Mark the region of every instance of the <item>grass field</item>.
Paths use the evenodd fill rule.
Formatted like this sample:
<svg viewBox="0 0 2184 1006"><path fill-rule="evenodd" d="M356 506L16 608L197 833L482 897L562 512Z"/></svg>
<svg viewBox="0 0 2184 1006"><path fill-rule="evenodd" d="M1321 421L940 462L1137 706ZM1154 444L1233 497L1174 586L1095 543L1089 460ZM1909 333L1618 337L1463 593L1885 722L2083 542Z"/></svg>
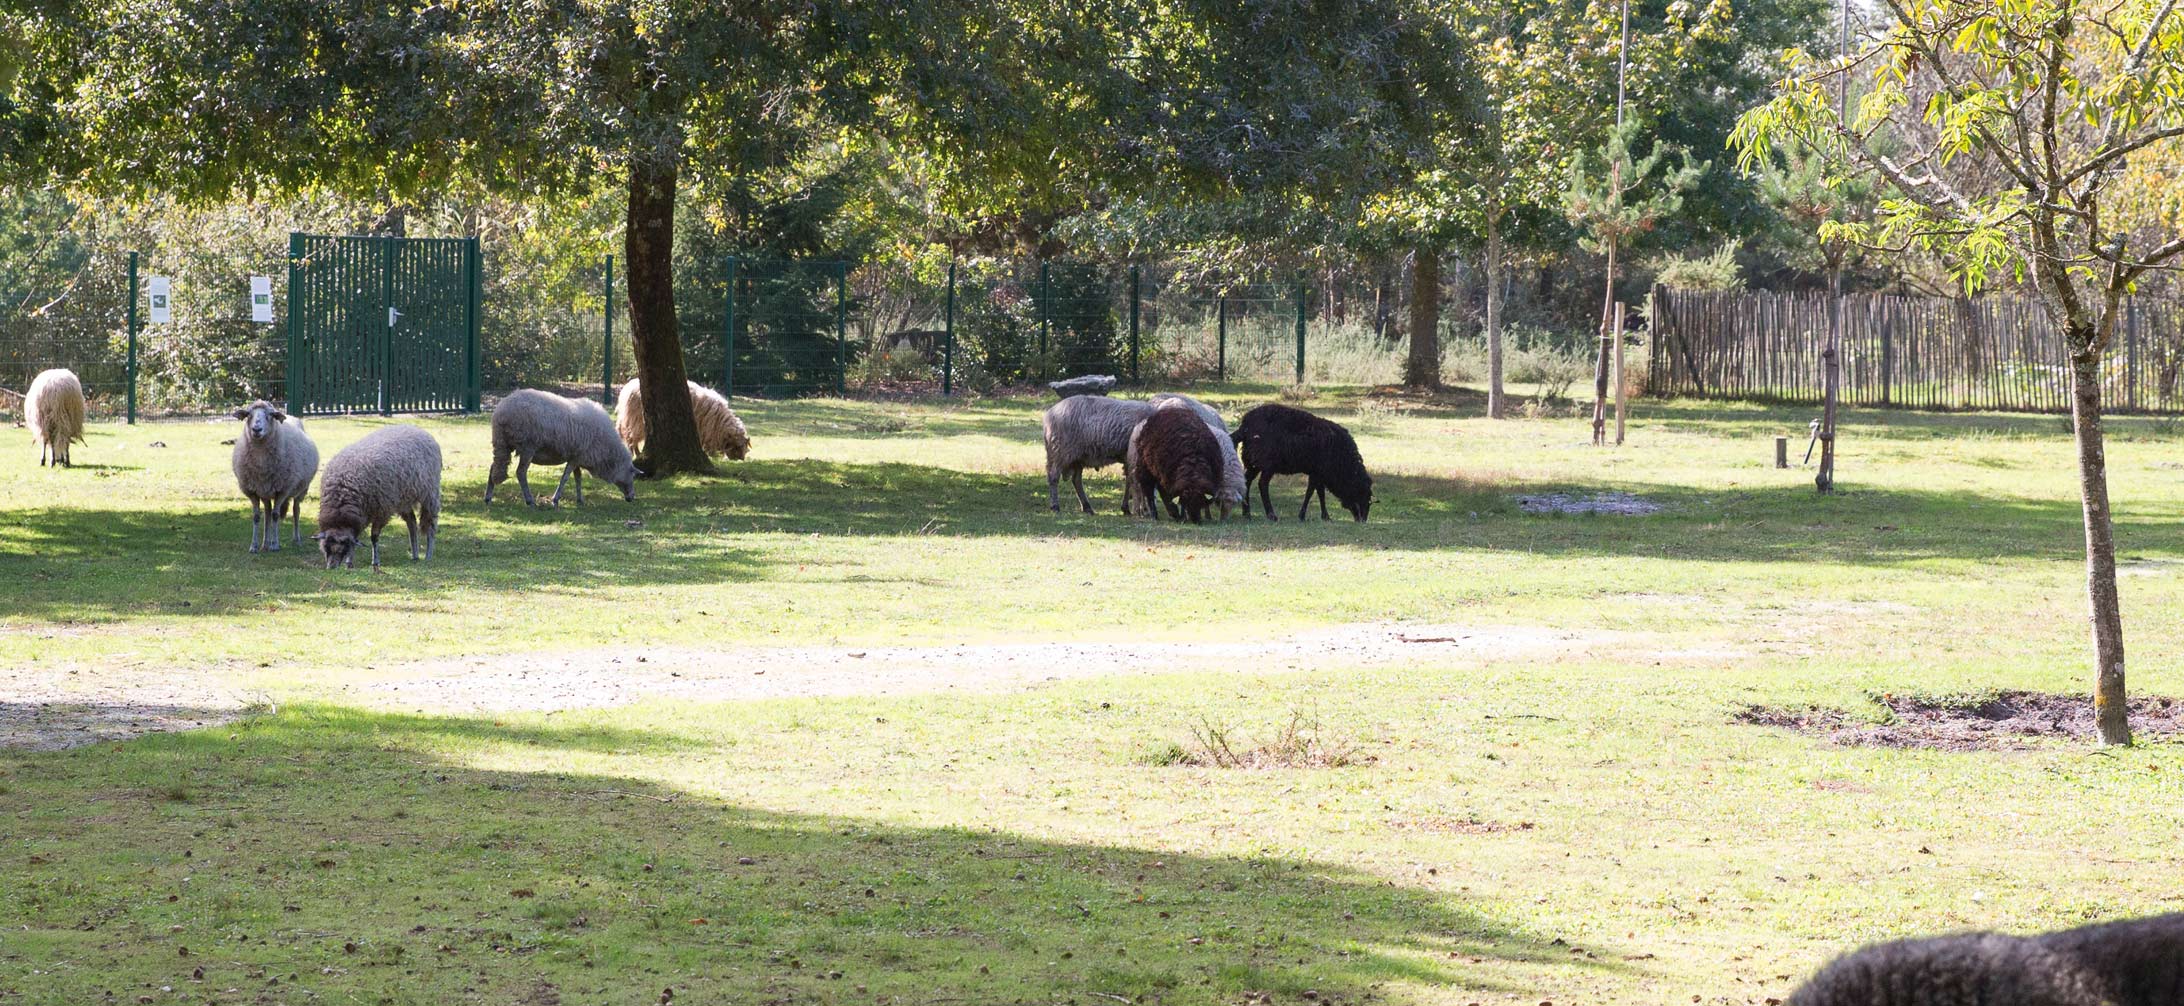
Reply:
<svg viewBox="0 0 2184 1006"><path fill-rule="evenodd" d="M1335 389L1309 405L1352 426L1380 481L1371 523L1296 521L1297 480L1277 482L1282 521L1183 527L1120 518L1113 469L1088 482L1101 515L1047 514L1035 400L739 402L756 441L751 461L554 511L480 502L489 449L482 419L420 419L445 445L447 506L437 559L418 565L390 547L385 572L318 570L314 547L257 556L225 460L234 422L96 426L72 470L41 470L16 429L0 491L0 716L64 721L202 694L214 727L46 752L0 751L0 1003L650 1003L677 1003L1764 1003L1832 953L1873 938L1971 926L2032 929L2177 907L2184 764L2171 742L2110 751L2060 740L1974 753L1849 747L1733 720L1747 705L1819 705L1880 717L1879 695L2082 689L2089 676L2077 508L2065 422L2057 417L1852 412L1844 429L1837 497L1813 495L1809 470L1771 468L1773 435L1802 433L1807 411L1640 402L1626 448L1592 450L1580 419L1485 421L1473 395L1420 399ZM2110 451L2134 689L2184 695L2184 429L2156 419L2114 419ZM765 698L640 689L604 704L525 701L569 669L731 681L767 668ZM862 653L973 645L970 668L937 687L854 688ZM1517 494L1631 492L1665 507L1643 518L1526 514ZM1366 623L1392 623L1421 640L1418 659L1284 642ZM493 709L430 698L472 670L515 682ZM784 645L833 656L826 689L761 655ZM1246 769L1202 764L1215 733L1280 763ZM312 421L327 456L380 421ZM1231 417L1272 388L1208 391ZM981 687L980 653L1022 656ZM1105 665L1103 644L1168 656Z"/></svg>

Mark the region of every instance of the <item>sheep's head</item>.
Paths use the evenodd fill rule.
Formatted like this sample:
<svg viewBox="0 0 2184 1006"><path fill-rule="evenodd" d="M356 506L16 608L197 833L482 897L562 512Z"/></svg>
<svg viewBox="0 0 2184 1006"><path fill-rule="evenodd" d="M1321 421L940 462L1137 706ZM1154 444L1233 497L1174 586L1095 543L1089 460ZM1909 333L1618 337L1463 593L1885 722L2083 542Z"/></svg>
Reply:
<svg viewBox="0 0 2184 1006"><path fill-rule="evenodd" d="M358 537L354 530L343 528L324 530L319 537L319 542L326 569L332 569L338 566L353 567L353 557L358 544Z"/></svg>
<svg viewBox="0 0 2184 1006"><path fill-rule="evenodd" d="M1356 522L1366 522L1373 501L1372 482L1370 476L1360 476L1360 480L1357 484L1344 486L1334 491L1342 507L1350 513Z"/></svg>
<svg viewBox="0 0 2184 1006"><path fill-rule="evenodd" d="M270 435L276 423L284 422L287 417L283 410L263 400L259 400L234 413L234 418L245 422L247 433L253 441L262 440Z"/></svg>
<svg viewBox="0 0 2184 1006"><path fill-rule="evenodd" d="M635 480L646 477L644 472L636 467L633 460L625 453L621 458L618 469L604 477L622 491L625 501L633 502L635 498L634 487Z"/></svg>

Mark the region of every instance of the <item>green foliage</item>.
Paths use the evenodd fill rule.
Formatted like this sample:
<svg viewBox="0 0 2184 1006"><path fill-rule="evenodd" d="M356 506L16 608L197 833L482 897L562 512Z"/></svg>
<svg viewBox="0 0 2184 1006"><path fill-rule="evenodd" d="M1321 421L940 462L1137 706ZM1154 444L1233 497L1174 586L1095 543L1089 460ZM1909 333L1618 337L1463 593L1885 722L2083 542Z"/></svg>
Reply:
<svg viewBox="0 0 2184 1006"><path fill-rule="evenodd" d="M1741 242L1733 240L1724 243L1713 252L1687 256L1667 255L1654 263L1656 283L1672 288L1688 290L1730 292L1743 291L1746 286L1737 258L1741 248Z"/></svg>
<svg viewBox="0 0 2184 1006"><path fill-rule="evenodd" d="M1683 148L1658 140L1644 157L1633 156L1641 126L1635 118L1611 130L1596 156L1580 150L1573 155L1564 200L1565 212L1584 235L1583 245L1597 252L1613 247L1628 249L1660 222L1680 211L1685 193L1694 187L1709 165L1705 162L1694 163Z"/></svg>

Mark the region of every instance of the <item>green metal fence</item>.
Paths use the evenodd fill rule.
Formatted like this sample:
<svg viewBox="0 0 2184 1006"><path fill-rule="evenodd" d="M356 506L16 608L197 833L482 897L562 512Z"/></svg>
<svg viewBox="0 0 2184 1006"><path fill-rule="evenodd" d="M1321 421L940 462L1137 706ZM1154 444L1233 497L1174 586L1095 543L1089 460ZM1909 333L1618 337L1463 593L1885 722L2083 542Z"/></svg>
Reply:
<svg viewBox="0 0 2184 1006"><path fill-rule="evenodd" d="M302 414L478 411L480 405L479 254L477 239L445 239L323 236L291 234L287 293L289 410Z"/></svg>
<svg viewBox="0 0 2184 1006"><path fill-rule="evenodd" d="M845 392L847 374L852 358L846 335L848 312L847 262L757 261L731 257L726 264L727 288L721 385L726 393L767 395Z"/></svg>

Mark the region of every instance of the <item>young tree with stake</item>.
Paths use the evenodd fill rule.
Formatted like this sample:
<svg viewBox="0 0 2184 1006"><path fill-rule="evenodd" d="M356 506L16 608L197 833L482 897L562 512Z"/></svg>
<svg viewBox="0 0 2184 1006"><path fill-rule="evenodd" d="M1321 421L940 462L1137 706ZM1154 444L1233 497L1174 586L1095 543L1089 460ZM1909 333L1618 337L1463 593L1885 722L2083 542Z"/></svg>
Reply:
<svg viewBox="0 0 2184 1006"><path fill-rule="evenodd" d="M1748 167L1789 146L1809 150L1843 172L1873 176L1888 190L1873 224L1830 223L1823 234L1883 246L1915 246L1944 256L1967 292L2010 279L2028 283L2068 346L2095 670L2094 705L2101 742L2129 744L2124 648L2102 427L2102 361L2134 286L2154 270L2173 268L2184 251L2184 239L2155 224L2180 202L2172 187L2131 194L2125 175L2133 159L2175 159L2184 130L2184 23L2175 0L1939 0L1882 0L1892 21L1872 43L1829 66L1812 64L1780 83L1773 101L1746 114L1733 137ZM1847 118L1830 88L1836 74L1870 71L1873 86Z"/></svg>

